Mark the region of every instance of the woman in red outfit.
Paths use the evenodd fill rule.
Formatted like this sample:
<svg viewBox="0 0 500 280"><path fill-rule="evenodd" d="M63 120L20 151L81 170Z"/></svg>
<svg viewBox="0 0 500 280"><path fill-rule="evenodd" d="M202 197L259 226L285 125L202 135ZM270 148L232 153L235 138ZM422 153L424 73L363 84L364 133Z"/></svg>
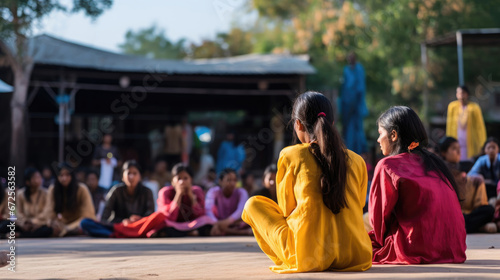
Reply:
<svg viewBox="0 0 500 280"><path fill-rule="evenodd" d="M202 189L197 186L192 186L192 172L190 168L180 163L173 167L172 172L173 177L172 186L165 187L160 190L158 197L158 211L136 222L126 225L122 224L115 224L113 235L116 237L150 237L160 230L159 236L170 237L178 237L190 235L209 235L212 222L205 214L204 203L204 194Z"/></svg>
<svg viewBox="0 0 500 280"><path fill-rule="evenodd" d="M443 161L438 157L424 149L428 142L426 131L420 119L412 109L404 106L396 106L391 108L381 115L377 122L379 134L378 142L385 157L377 164L370 192L369 207L370 223L373 228L369 233L372 241L374 264L396 264L463 263L466 259L466 232L464 220L459 202L456 182Z"/></svg>

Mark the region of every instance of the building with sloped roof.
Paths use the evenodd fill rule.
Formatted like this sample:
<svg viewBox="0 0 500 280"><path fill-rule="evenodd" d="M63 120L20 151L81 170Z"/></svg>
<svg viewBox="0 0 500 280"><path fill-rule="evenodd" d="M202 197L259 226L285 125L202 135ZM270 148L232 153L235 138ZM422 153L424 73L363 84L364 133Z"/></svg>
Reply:
<svg viewBox="0 0 500 280"><path fill-rule="evenodd" d="M206 126L212 128L213 134L210 151L214 155L227 130L235 130L239 142L245 142L253 154L252 168L261 168L273 160L273 139L269 139L272 117L278 115L285 122L294 96L305 89L305 76L316 72L309 62L308 56L301 56L270 54L252 54L234 57L208 59L160 60L114 53L44 35L31 39L29 49L35 64L31 77L28 98L29 121L30 125L28 159L29 163L39 166L76 154L84 165L90 162L91 155L82 150L82 142L89 141L92 135L101 131L101 123L111 123L115 142L119 146L124 159L133 158L147 164L152 162L149 137L153 131L162 131L166 125L173 125L186 119L194 126ZM11 84L13 77L7 67L0 71L0 78ZM60 137L64 137L63 146L57 144ZM6 102L8 94L0 97ZM291 134L287 133L286 140L290 140ZM0 154L8 154L8 150Z"/></svg>

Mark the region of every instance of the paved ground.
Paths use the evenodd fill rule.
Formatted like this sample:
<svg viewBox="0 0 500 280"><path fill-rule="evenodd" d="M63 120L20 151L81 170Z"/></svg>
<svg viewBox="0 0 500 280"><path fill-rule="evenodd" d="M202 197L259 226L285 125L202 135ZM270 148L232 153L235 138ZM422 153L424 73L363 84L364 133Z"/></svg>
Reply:
<svg viewBox="0 0 500 280"><path fill-rule="evenodd" d="M8 271L7 267L1 268L0 279L201 279L372 279L500 279L500 234L490 235L479 234L468 236L468 260L463 264L403 266L382 265L374 266L368 271L360 273L336 273L330 272L280 275L272 273L268 268L272 263L261 251L252 237L199 238L157 239L95 239L91 238L33 239L17 240L16 256L17 265L15 273ZM6 242L2 240L0 249L8 248Z"/></svg>

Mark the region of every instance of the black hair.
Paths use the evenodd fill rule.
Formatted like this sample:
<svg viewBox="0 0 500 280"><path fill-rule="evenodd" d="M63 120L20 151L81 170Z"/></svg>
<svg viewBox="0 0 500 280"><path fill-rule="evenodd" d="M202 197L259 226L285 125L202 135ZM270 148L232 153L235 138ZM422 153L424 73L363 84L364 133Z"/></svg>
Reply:
<svg viewBox="0 0 500 280"><path fill-rule="evenodd" d="M241 180L244 181L249 177L252 176L254 176L254 174L250 172L246 172L242 174L241 175Z"/></svg>
<svg viewBox="0 0 500 280"><path fill-rule="evenodd" d="M488 137L485 142L482 149L484 154L485 152L486 146L491 142L496 143L499 148L500 148L500 144L499 140L495 137Z"/></svg>
<svg viewBox="0 0 500 280"><path fill-rule="evenodd" d="M136 162L138 161L133 160L129 160L125 162L122 167L122 173L131 168L131 167L135 167L139 172L142 176L142 170L141 166Z"/></svg>
<svg viewBox="0 0 500 280"><path fill-rule="evenodd" d="M277 168L276 164L271 164L269 165L265 168L263 176L265 177L268 174L273 173L277 173Z"/></svg>
<svg viewBox="0 0 500 280"><path fill-rule="evenodd" d="M237 173L235 169L231 168L226 168L224 169L223 169L219 175L219 181L222 181L224 177L232 173L235 173L233 174L237 175Z"/></svg>
<svg viewBox="0 0 500 280"><path fill-rule="evenodd" d="M178 163L174 165L171 172L173 177L177 176L178 175L182 172L184 172L188 173L191 178L193 178L193 172L191 168L183 163Z"/></svg>
<svg viewBox="0 0 500 280"><path fill-rule="evenodd" d="M4 197L5 199L6 194L7 182L6 178L2 177L0 177L0 203L3 202Z"/></svg>
<svg viewBox="0 0 500 280"><path fill-rule="evenodd" d="M168 169L168 162L165 158L158 156L160 157L157 157L154 161L154 165L158 164L160 162L165 162L167 166Z"/></svg>
<svg viewBox="0 0 500 280"><path fill-rule="evenodd" d="M98 172L94 169L88 169L86 174L86 178L87 177L92 174L96 175L97 178L99 178L99 172Z"/></svg>
<svg viewBox="0 0 500 280"><path fill-rule="evenodd" d="M463 92L467 93L470 97L470 91L468 87L464 85L460 85L460 86L457 87L460 88L461 88Z"/></svg>
<svg viewBox="0 0 500 280"><path fill-rule="evenodd" d="M26 169L24 173L25 185L26 185L24 195L25 193L25 198L30 204L31 202L31 185L28 184L28 183L36 173L40 173L39 172L36 168L30 167Z"/></svg>
<svg viewBox="0 0 500 280"><path fill-rule="evenodd" d="M75 177L74 171L70 164L65 163L61 163L56 166L57 174L56 179L54 185L54 190L53 194L54 202L54 211L57 213L61 213L65 210L69 210L77 206L77 199L78 183ZM58 178L59 173L64 169L69 171L71 177L71 181L67 187L62 186Z"/></svg>
<svg viewBox="0 0 500 280"><path fill-rule="evenodd" d="M452 144L458 142L458 140L452 137L444 137L444 138L440 140L439 147L439 154L446 153L448 149L449 149Z"/></svg>
<svg viewBox="0 0 500 280"><path fill-rule="evenodd" d="M88 168L84 167L78 167L75 171L75 173L84 172L86 174L88 170Z"/></svg>
<svg viewBox="0 0 500 280"><path fill-rule="evenodd" d="M294 103L292 113L292 122L299 120L313 141L309 148L321 168L322 173L320 178L322 195L324 204L335 214L339 213L343 208L348 207L346 197L347 164L348 158L347 150L339 133L333 125L334 119L334 111L331 102L322 94L317 92L309 91L298 96Z"/></svg>
<svg viewBox="0 0 500 280"><path fill-rule="evenodd" d="M377 121L377 126L380 126L390 134L394 130L398 136L396 141L391 144L392 151L390 155L396 155L402 153L409 152L417 154L422 158L426 176L429 171L435 171L444 182L451 185L460 201L461 199L456 182L450 171L442 159L438 156L430 152L423 148L428 144L428 136L423 124L418 116L411 108L404 106L394 106L390 108L379 117ZM409 147L413 142L416 142L420 145L409 151Z"/></svg>
<svg viewBox="0 0 500 280"><path fill-rule="evenodd" d="M45 165L39 170L42 172L46 169L50 171L51 175L53 175L53 170L49 165Z"/></svg>

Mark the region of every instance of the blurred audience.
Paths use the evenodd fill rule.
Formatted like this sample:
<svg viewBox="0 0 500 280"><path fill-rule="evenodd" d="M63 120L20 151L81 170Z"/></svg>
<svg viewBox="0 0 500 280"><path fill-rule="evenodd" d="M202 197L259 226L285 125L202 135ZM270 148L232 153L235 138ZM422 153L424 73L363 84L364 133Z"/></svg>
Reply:
<svg viewBox="0 0 500 280"><path fill-rule="evenodd" d="M115 167L121 165L118 149L114 146L112 144L113 139L111 134L104 134L102 144L96 147L92 163L95 167L100 167L100 172L99 185L107 189L108 189L112 186L114 171Z"/></svg>
<svg viewBox="0 0 500 280"><path fill-rule="evenodd" d="M257 190L252 193L252 196L259 195L266 197L272 200L277 203L276 184L276 178L277 168L276 164L272 164L267 166L264 172L263 177L263 188Z"/></svg>
<svg viewBox="0 0 500 280"><path fill-rule="evenodd" d="M57 166L57 176L54 184L50 186L48 190L47 201L41 218L43 218L48 226L52 227L54 236L62 236L77 235L82 232L79 226L82 219L87 218L95 219L95 212L91 196L87 187L83 184L77 182L72 166L62 163Z"/></svg>
<svg viewBox="0 0 500 280"><path fill-rule="evenodd" d="M81 223L81 227L83 231L92 236L105 237L110 237L113 233L113 228L115 224L122 224L126 226L154 213L154 203L152 191L141 183L142 175L142 170L139 164L134 159L123 163L122 182L116 185L108 192L106 204L101 218L101 222L96 221L96 219L84 219Z"/></svg>
<svg viewBox="0 0 500 280"><path fill-rule="evenodd" d="M488 203L484 181L479 177L467 176L466 173L459 170L460 154L461 152L460 145L457 139L451 137L447 137L441 141L440 148L441 157L443 158L451 172L457 184L461 201L461 208L464 216L467 234L480 231L493 233L497 231L496 225L492 221L494 212L494 208L490 205Z"/></svg>
<svg viewBox="0 0 500 280"><path fill-rule="evenodd" d="M238 177L235 169L227 168L222 170L219 176L219 185L210 189L207 193L205 203L206 214L211 218L214 223L210 235L214 236L233 235L247 235L251 233L251 229L241 220L241 215L245 204L248 198L248 194L244 188L236 188Z"/></svg>
<svg viewBox="0 0 500 280"><path fill-rule="evenodd" d="M49 237L53 234L53 230L44 223L43 211L47 202L48 196L47 190L42 187L42 176L39 171L33 168L27 168L24 173L25 187L18 191L17 196L16 215L17 219L16 224L16 229L19 229L20 237L30 237L34 238Z"/></svg>
<svg viewBox="0 0 500 280"><path fill-rule="evenodd" d="M99 181L99 177L97 171L93 170L89 170L86 175L86 184L91 194L96 216L98 220L100 219L105 205L106 199L107 189L104 188L98 185Z"/></svg>

